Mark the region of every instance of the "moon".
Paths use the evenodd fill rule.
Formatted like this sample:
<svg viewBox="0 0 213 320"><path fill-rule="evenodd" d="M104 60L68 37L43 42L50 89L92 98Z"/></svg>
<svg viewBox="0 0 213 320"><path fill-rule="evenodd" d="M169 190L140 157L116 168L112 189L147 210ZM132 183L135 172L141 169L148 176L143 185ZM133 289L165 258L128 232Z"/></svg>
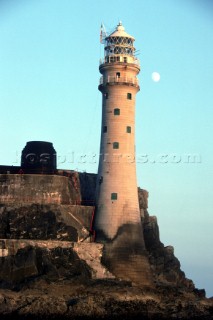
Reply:
<svg viewBox="0 0 213 320"><path fill-rule="evenodd" d="M155 82L159 82L160 80L160 74L157 72L153 72L152 75L152 80Z"/></svg>

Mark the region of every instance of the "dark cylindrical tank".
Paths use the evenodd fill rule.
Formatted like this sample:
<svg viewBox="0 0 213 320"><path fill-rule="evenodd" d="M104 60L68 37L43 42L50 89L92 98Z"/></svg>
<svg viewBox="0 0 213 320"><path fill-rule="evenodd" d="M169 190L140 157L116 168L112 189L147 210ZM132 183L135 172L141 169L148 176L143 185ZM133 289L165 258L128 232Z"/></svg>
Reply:
<svg viewBox="0 0 213 320"><path fill-rule="evenodd" d="M22 169L24 173L37 174L54 174L56 170L56 152L54 148L52 143L48 142L40 141L31 141L27 143L25 147L22 151L21 162L21 169Z"/></svg>

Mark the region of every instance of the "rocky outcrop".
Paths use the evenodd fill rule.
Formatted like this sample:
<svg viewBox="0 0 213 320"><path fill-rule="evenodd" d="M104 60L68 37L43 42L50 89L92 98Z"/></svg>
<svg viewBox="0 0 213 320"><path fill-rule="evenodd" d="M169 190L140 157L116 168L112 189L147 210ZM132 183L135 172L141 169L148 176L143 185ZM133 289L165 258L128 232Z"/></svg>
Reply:
<svg viewBox="0 0 213 320"><path fill-rule="evenodd" d="M159 288L155 290L141 289L137 287L133 287L128 283L115 280L102 281L92 280L88 281L87 284L76 281L68 281L64 280L47 282L46 280L42 279L37 282L32 282L27 285L19 292L4 290L0 290L0 309L1 319L87 319L121 319L168 320L172 319L181 320L193 319L200 320L211 320L213 316L212 301L205 299L200 299L193 293L187 294L180 290L169 288Z"/></svg>
<svg viewBox="0 0 213 320"><path fill-rule="evenodd" d="M23 205L17 204L18 205L13 204L9 206L0 205L0 238L5 239L38 239L43 240L54 239L70 241L80 241L88 238L89 236L90 224L92 215L94 208L89 206L59 205L24 204Z"/></svg>
<svg viewBox="0 0 213 320"><path fill-rule="evenodd" d="M91 222L94 211L94 207L89 205L94 199L96 175L85 173L78 174L70 171L61 171L59 177L43 176L39 176L39 184L41 177L45 181L42 188L50 189L51 183L57 180L56 185L58 187L59 180L61 185L65 182L65 186L67 191L66 195L69 196L67 202L71 201L80 191L80 198L86 202L86 206L79 205L59 204L54 203L54 196L53 203L48 204L38 203L41 199L37 197L37 203L3 203L0 206L0 239L7 239L50 240L72 241L77 242L86 241L90 241L90 236ZM167 285L183 287L187 290L191 291L195 290L193 281L186 279L184 272L180 268L180 263L174 254L174 250L171 246L165 247L160 240L159 229L156 217L149 216L147 209L148 207L148 192L139 188L139 200L146 252L144 252L145 259L138 260L133 251L129 254L135 257L130 264L125 257L128 256L125 245L124 255L116 260L116 267L106 259L105 251L116 252L116 247L119 237L116 242L105 247L103 258L103 262L116 276L127 274L123 279L129 280L128 274L137 281L134 275L134 269L148 270L149 277L142 271L140 280L145 284L147 279L152 277L155 284ZM13 185L13 179L20 182L26 180L26 189L28 189L29 183L32 179L36 179L37 175L27 175L24 178L17 175L12 175L5 181L10 181ZM127 232L125 241L128 242L128 236L129 232ZM147 266L147 256L150 266ZM126 272L127 264L129 272ZM122 254L121 249L118 254ZM134 263L134 268L130 266ZM51 187L53 190L56 186Z"/></svg>
<svg viewBox="0 0 213 320"><path fill-rule="evenodd" d="M153 276L157 285L167 285L178 287L183 287L186 291L191 291L196 290L192 281L186 278L184 273L181 269L179 260L175 257L174 252L174 248L171 246L165 246L160 240L159 226L158 225L156 216L150 216L147 210L148 206L148 192L145 190L139 188L139 201L142 213L141 216L143 226L143 230L145 243L149 256L149 260L152 270Z"/></svg>
<svg viewBox="0 0 213 320"><path fill-rule="evenodd" d="M69 248L64 248L58 247L50 249L46 249L33 246L28 246L21 249L19 249L15 255L10 255L0 258L0 284L3 288L20 289L25 281L29 282L36 278L44 278L50 281L55 281L61 278L70 278L83 277L88 278L90 273L88 266L83 261L79 259L74 251Z"/></svg>
<svg viewBox="0 0 213 320"><path fill-rule="evenodd" d="M13 203L7 204L5 203L0 206L0 239L7 239L50 240L73 241L77 242L82 241L90 242L90 236L91 222L95 207L87 205L93 202L95 189L96 175L85 173L79 174L69 171L61 171L59 181L65 181L67 186L70 185L70 200L73 194L77 195L77 190L80 190L80 198L86 202L86 206L77 205L49 204L36 203L32 204L28 203ZM116 267L106 259L106 254L103 255L103 263L119 277L119 274L127 274L124 279L129 280L128 274L134 278L134 270L138 264L138 269L145 270L151 269L152 277L156 284L176 286L183 287L187 290L191 291L195 290L193 281L186 279L184 272L180 268L180 263L174 254L174 250L171 246L165 247L160 240L159 229L156 217L149 216L147 209L148 207L148 192L139 188L139 200L145 245L146 250L145 255L146 261L142 260L132 259L134 265L134 269L123 256L116 260ZM145 286L146 280L151 277L149 272L149 277L145 273L141 272L141 280ZM44 185L49 186L50 176L46 176L46 181ZM112 244L110 248L105 247L104 254L106 250L112 250ZM147 267L147 256L151 268ZM113 250L112 255L115 250L116 241L113 245ZM26 179L29 181L33 178L29 175ZM128 273L125 271L128 263ZM128 232L125 241L128 241ZM16 175L11 175L10 180ZM125 248L125 258L127 256ZM122 259L124 260L121 264Z"/></svg>
<svg viewBox="0 0 213 320"><path fill-rule="evenodd" d="M123 280L119 279L119 274L127 274L125 269L128 262L119 250L120 256L116 269L106 260L105 251L108 246L91 242L91 222L94 212L94 198L96 175L85 173L79 174L69 171L60 171L61 177L56 178L64 192L59 203L54 196L49 198L50 202L44 202L44 188L55 190L51 185L49 176L44 183L33 203L19 200L24 192L23 188L19 191L12 188L17 201L9 201L5 200L8 190L2 174L0 184L4 191L0 200L0 309L1 319L54 319L59 318L66 319L78 319L82 318L95 319L183 319L209 320L213 318L213 300L205 298L205 290L196 289L192 281L186 278L180 267L180 263L174 254L174 250L172 246L165 247L161 241L157 219L148 213L148 192L139 188L139 199L144 238L146 262L149 266L154 285L147 287L136 281L132 281L127 277ZM141 283L144 284L147 276L143 271L143 261L137 261L133 259L134 267L128 266L131 274L130 278L134 278L134 269L141 270ZM128 232L126 232L126 241L128 241ZM21 175L17 180L22 181ZM111 245L116 247L116 242ZM134 251L129 253L134 256ZM109 273L110 269L114 274Z"/></svg>
<svg viewBox="0 0 213 320"><path fill-rule="evenodd" d="M114 277L101 263L101 259L103 251L103 245L94 243L76 243L64 241L14 240L0 240L0 287L19 290L27 283L37 280L44 279L49 282L63 280L81 280L81 282L85 282L90 279L109 279Z"/></svg>

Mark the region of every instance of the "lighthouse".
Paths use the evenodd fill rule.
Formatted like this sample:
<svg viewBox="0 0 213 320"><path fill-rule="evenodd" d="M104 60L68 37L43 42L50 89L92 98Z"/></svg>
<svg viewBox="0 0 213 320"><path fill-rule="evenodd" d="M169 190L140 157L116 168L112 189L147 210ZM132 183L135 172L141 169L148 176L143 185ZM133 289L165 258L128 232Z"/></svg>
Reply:
<svg viewBox="0 0 213 320"><path fill-rule="evenodd" d="M112 271L117 275L129 280L140 281L143 277L143 282L149 282L150 274L150 270L145 247L141 222L136 174L135 147L135 113L136 95L140 89L139 82L137 76L140 70L139 61L135 55L134 38L126 32L121 22L117 26L114 32L104 37L104 58L101 60L99 68L101 75L99 89L102 94L102 116L100 154L96 188L96 209L94 223L95 238L97 242L105 243L105 262Z"/></svg>
<svg viewBox="0 0 213 320"><path fill-rule="evenodd" d="M105 55L99 69L101 74L99 89L102 94L102 121L101 132L100 155L96 196L96 204L97 208L96 213L95 228L97 240L113 239L116 235L120 226L127 224L140 224L140 218L136 174L135 149L135 110L136 94L140 90L139 83L137 76L140 70L139 61L135 56L134 39L131 35L127 34L121 22L120 22L115 31L105 38Z"/></svg>

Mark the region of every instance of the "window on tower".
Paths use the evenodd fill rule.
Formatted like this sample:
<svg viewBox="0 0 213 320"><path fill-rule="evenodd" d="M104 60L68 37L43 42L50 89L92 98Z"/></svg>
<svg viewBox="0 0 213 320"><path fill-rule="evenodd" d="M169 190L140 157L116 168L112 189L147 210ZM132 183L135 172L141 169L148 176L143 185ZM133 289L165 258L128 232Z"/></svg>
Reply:
<svg viewBox="0 0 213 320"><path fill-rule="evenodd" d="M120 115L120 109L119 108L115 108L114 111L114 115Z"/></svg>
<svg viewBox="0 0 213 320"><path fill-rule="evenodd" d="M105 99L108 99L108 93L104 93Z"/></svg>
<svg viewBox="0 0 213 320"><path fill-rule="evenodd" d="M107 126L104 126L103 129L103 133L106 133L107 131Z"/></svg>
<svg viewBox="0 0 213 320"><path fill-rule="evenodd" d="M127 126L126 128L126 132L129 133L131 133L131 126Z"/></svg>
<svg viewBox="0 0 213 320"><path fill-rule="evenodd" d="M119 142L113 142L113 149L119 149Z"/></svg>
<svg viewBox="0 0 213 320"><path fill-rule="evenodd" d="M116 72L116 78L120 78L120 72Z"/></svg>
<svg viewBox="0 0 213 320"><path fill-rule="evenodd" d="M111 200L117 200L118 196L117 193L111 193Z"/></svg>
<svg viewBox="0 0 213 320"><path fill-rule="evenodd" d="M127 99L132 100L132 94L131 93L127 93Z"/></svg>
<svg viewBox="0 0 213 320"><path fill-rule="evenodd" d="M127 63L127 57L124 57L123 60L124 63Z"/></svg>

